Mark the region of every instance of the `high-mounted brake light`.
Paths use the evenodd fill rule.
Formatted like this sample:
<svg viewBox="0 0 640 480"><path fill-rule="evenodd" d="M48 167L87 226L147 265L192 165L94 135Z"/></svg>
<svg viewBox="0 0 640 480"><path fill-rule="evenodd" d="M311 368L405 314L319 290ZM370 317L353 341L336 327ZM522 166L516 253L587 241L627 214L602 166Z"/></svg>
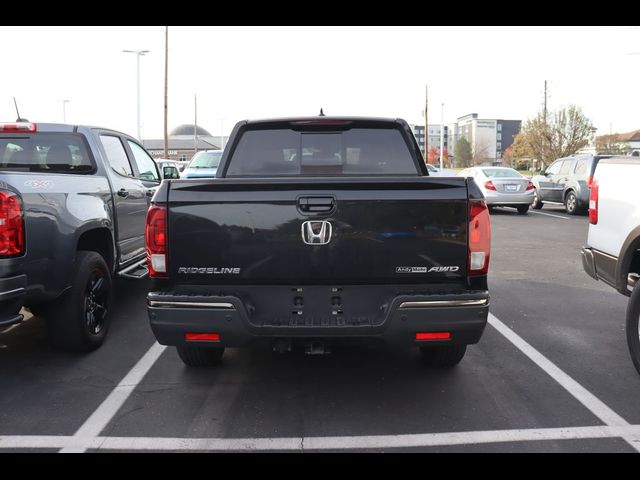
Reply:
<svg viewBox="0 0 640 480"><path fill-rule="evenodd" d="M485 189L489 190L496 191L496 188L492 182L490 180L485 183Z"/></svg>
<svg viewBox="0 0 640 480"><path fill-rule="evenodd" d="M353 122L346 120L334 120L329 119L325 120L306 120L294 121L290 124L297 125L347 125Z"/></svg>
<svg viewBox="0 0 640 480"><path fill-rule="evenodd" d="M167 276L167 210L165 205L152 204L148 211L146 219L145 238L148 268L150 277L158 278Z"/></svg>
<svg viewBox="0 0 640 480"><path fill-rule="evenodd" d="M37 131L37 127L36 124L29 122L18 122L14 123L0 123L0 133L32 133Z"/></svg>
<svg viewBox="0 0 640 480"><path fill-rule="evenodd" d="M590 224L597 225L598 221L599 197L599 185L597 180L593 178L591 185L590 195L589 200L589 220Z"/></svg>
<svg viewBox="0 0 640 480"><path fill-rule="evenodd" d="M11 192L0 190L0 256L14 256L24 254L25 249L24 232L24 223L22 202L19 196Z"/></svg>
<svg viewBox="0 0 640 480"><path fill-rule="evenodd" d="M486 275L488 271L490 255L490 242L491 232L489 211L484 200L470 200L469 206L468 245L469 258L468 256L469 275Z"/></svg>

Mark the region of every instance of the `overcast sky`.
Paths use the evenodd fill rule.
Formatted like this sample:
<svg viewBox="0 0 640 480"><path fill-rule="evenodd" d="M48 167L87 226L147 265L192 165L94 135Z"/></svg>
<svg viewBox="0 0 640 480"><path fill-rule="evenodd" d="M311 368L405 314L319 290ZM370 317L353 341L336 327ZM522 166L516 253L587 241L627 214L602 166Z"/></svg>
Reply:
<svg viewBox="0 0 640 480"><path fill-rule="evenodd" d="M440 123L440 104L445 102L445 122L475 111L481 118L528 119L542 106L544 79L549 81L549 105L551 109L571 103L581 106L601 133L608 133L611 124L614 132L640 129L640 29L636 27L195 27L169 27L169 127L193 122L194 94L198 96L198 124L219 136L223 118L225 135L240 119L317 114L322 106L326 114L401 117L412 123L422 123L425 83L430 87L430 123ZM141 90L143 138L162 138L163 122L164 27L0 27L2 70L0 74L0 121L12 121L16 118L12 97L17 97L21 115L35 122L62 122L62 99L67 99L67 122L96 125L136 134L136 88L135 55L122 53L122 49L147 49L152 52L141 59Z"/></svg>

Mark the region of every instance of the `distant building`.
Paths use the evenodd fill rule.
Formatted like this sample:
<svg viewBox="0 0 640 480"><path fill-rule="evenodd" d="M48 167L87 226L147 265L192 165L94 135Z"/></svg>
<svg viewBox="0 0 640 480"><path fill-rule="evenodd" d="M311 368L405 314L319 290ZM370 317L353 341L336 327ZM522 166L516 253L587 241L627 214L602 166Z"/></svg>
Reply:
<svg viewBox="0 0 640 480"><path fill-rule="evenodd" d="M429 124L428 127L429 131L428 148L431 149L432 147L439 151L440 145L441 124ZM424 148L424 132L425 128L424 125L410 125L423 156L425 155ZM448 132L447 134L448 127L444 126L444 146L448 151Z"/></svg>
<svg viewBox="0 0 640 480"><path fill-rule="evenodd" d="M620 133L616 133L608 135L603 135L595 137L595 146L592 140L589 145L593 147L594 153L601 153L605 154L609 153L618 154L631 154L640 150L640 130L630 131L632 132Z"/></svg>
<svg viewBox="0 0 640 480"><path fill-rule="evenodd" d="M465 137L472 147L472 153L477 159L479 163L492 164L501 164L505 150L512 145L515 137L520 132L521 120L487 119L479 119L475 112L458 118L456 122L444 126L444 146L450 159L455 159L455 146L460 137ZM438 152L440 148L440 135L442 124L429 124L429 132L428 149L435 148ZM424 156L424 125L410 125L421 150Z"/></svg>
<svg viewBox="0 0 640 480"><path fill-rule="evenodd" d="M228 137L213 136L205 129L199 126L195 126L195 133L193 124L184 124L173 129L168 136L168 158L172 160L185 161L190 160L196 151L220 149L221 140L226 144ZM147 139L143 141L143 145L154 158L164 158L164 139Z"/></svg>
<svg viewBox="0 0 640 480"><path fill-rule="evenodd" d="M456 128L455 141L461 137L465 137L472 147L472 152L478 163L491 164L495 163L498 164L502 162L502 158L505 150L512 145L515 137L520 132L521 126L521 120L487 119L479 119L477 113L473 113L458 118ZM455 151L451 151L451 155L455 155Z"/></svg>

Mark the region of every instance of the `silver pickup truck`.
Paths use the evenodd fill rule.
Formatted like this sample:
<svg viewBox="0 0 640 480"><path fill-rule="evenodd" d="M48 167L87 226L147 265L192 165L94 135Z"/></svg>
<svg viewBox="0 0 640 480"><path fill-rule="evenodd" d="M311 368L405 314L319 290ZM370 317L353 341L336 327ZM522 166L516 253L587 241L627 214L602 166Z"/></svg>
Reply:
<svg viewBox="0 0 640 480"><path fill-rule="evenodd" d="M151 198L161 181L157 166L138 141L124 134L107 129L70 125L17 122L0 124L0 327L22 321L21 308L26 306L36 315L46 318L51 338L56 345L75 350L92 350L102 345L108 330L113 275L141 278L146 276L144 235L146 214Z"/></svg>

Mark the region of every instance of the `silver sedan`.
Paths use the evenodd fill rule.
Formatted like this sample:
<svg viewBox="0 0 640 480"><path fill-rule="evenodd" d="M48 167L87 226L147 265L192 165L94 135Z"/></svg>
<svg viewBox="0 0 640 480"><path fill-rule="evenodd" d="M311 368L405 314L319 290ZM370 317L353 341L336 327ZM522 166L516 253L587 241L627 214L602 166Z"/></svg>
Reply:
<svg viewBox="0 0 640 480"><path fill-rule="evenodd" d="M472 177L484 195L487 205L491 207L500 206L506 206L516 208L519 214L524 215L528 212L529 207L533 200L535 191L533 183L528 179L512 168L504 167L480 166L465 169L458 174L459 176Z"/></svg>

